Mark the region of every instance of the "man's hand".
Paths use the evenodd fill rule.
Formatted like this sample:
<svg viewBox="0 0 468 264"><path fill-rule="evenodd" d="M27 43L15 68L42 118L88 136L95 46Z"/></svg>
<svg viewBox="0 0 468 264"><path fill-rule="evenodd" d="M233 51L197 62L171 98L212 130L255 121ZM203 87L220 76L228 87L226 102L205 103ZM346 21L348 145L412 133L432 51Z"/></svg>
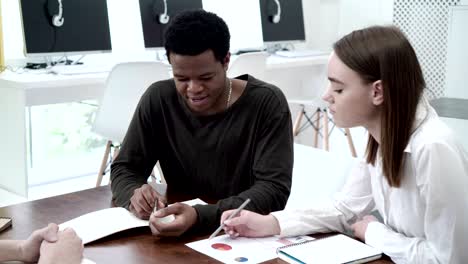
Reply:
<svg viewBox="0 0 468 264"><path fill-rule="evenodd" d="M181 203L177 203L167 207L159 210L152 214L150 218L149 225L153 234L157 236L180 236L194 225L196 224L198 216L196 210L192 207L188 205ZM176 217L172 222L168 223L164 223L159 219L172 214Z"/></svg>
<svg viewBox="0 0 468 264"><path fill-rule="evenodd" d="M364 216L362 220L358 221L352 225L351 226L353 232L355 237L359 238L360 240L365 242L365 234L369 223L374 221L378 221L375 217L371 215L366 215L368 216Z"/></svg>
<svg viewBox="0 0 468 264"><path fill-rule="evenodd" d="M43 241L53 242L57 241L58 237L57 233L58 231L58 225L50 223L47 227L35 231L30 235L28 239L21 242L20 245L20 260L24 262L35 262L39 259L40 246Z"/></svg>
<svg viewBox="0 0 468 264"><path fill-rule="evenodd" d="M58 239L56 242L52 243L45 241L42 244L40 248L40 258L38 264L44 264L42 263L53 264L60 263L77 264L81 263L83 255L83 247L82 240L78 237L73 229L68 228L58 233Z"/></svg>
<svg viewBox="0 0 468 264"><path fill-rule="evenodd" d="M158 200L158 204L159 208L164 207L167 202L166 198L157 192L148 184L144 184L139 188L134 190L134 193L130 200L129 210L140 219L149 219L154 207L156 199Z"/></svg>

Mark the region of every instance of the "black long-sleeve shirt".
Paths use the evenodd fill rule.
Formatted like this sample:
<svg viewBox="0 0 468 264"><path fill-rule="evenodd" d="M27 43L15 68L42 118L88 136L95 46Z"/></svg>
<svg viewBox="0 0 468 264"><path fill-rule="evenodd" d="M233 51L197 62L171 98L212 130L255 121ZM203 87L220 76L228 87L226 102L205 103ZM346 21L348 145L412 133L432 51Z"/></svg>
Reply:
<svg viewBox="0 0 468 264"><path fill-rule="evenodd" d="M287 102L282 92L277 87L246 75L237 78L247 80L247 85L242 95L225 111L207 116L195 116L189 109L182 97L177 93L173 79L156 82L148 88L139 102L118 155L111 168L111 185L115 203L119 206L127 207L134 190L146 182L155 164L158 160L171 193L180 193L189 198L206 197L212 200L219 200L216 204L194 206L198 214L197 226L209 232L218 226L222 212L229 209L237 208L247 198L252 199L246 209L264 214L284 208L290 193L293 163L293 141L291 116Z"/></svg>

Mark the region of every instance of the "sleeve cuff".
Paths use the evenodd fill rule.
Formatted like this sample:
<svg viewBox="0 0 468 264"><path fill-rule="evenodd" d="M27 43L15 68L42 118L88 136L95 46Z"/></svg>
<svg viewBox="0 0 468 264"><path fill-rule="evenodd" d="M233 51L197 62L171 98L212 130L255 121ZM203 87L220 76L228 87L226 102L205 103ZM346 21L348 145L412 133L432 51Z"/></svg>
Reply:
<svg viewBox="0 0 468 264"><path fill-rule="evenodd" d="M375 221L368 224L367 229L365 235L365 243L375 248L379 248L380 250L383 246L383 243L386 231L387 231L387 227L383 224Z"/></svg>
<svg viewBox="0 0 468 264"><path fill-rule="evenodd" d="M297 229L298 226L295 220L297 219L293 219L291 212L288 213L288 212L284 210L282 211L278 211L270 213L275 217L278 222L280 229L280 237L295 236L297 232L296 233Z"/></svg>
<svg viewBox="0 0 468 264"><path fill-rule="evenodd" d="M204 232L213 231L219 226L220 222L220 214L218 214L219 207L217 205L213 204L202 205L198 204L193 206L196 211L198 215L198 217L196 225L195 224L196 229L200 230Z"/></svg>

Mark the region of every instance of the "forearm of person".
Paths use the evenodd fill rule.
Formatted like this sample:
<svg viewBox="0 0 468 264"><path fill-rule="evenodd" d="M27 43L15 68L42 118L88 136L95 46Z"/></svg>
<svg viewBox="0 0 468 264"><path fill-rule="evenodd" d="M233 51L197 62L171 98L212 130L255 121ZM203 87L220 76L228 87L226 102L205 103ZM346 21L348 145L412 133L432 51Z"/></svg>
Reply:
<svg viewBox="0 0 468 264"><path fill-rule="evenodd" d="M21 249L20 247L21 241L17 240L3 240L5 241L0 241L0 262L17 260L21 261Z"/></svg>
<svg viewBox="0 0 468 264"><path fill-rule="evenodd" d="M341 191L334 195L334 200L327 203L318 204L311 200L315 207L305 208L294 210L289 210L272 213L277 219L281 229L281 236L289 236L334 231L343 232L347 231L354 222L370 212L375 208L370 181L370 177L366 163L363 161L355 165L352 169ZM308 197L303 197L304 200L313 199Z"/></svg>
<svg viewBox="0 0 468 264"><path fill-rule="evenodd" d="M224 211L238 208L248 197L252 200L244 209L264 214L268 214L269 212L283 209L287 201L290 192L287 184L256 183L254 186L236 196L229 197L225 199L219 200L216 204L204 205L198 205L194 206L198 215L197 227L201 228L204 230L212 231L218 227L221 215Z"/></svg>
<svg viewBox="0 0 468 264"><path fill-rule="evenodd" d="M114 202L116 206L128 208L129 202L130 204L130 199L133 195L135 189L139 188L146 183L147 177L141 177L144 175L137 172L135 172L129 169L123 164L116 163L112 165L111 178L111 188Z"/></svg>
<svg viewBox="0 0 468 264"><path fill-rule="evenodd" d="M366 244L370 245L380 250L392 258L393 261L397 263L460 263L451 261L450 260L450 256L453 250L452 238L450 234L440 234L440 241L430 241L421 237L409 237L395 231L379 222L372 222L368 225L365 237ZM438 248L438 245L443 245L445 248Z"/></svg>
<svg viewBox="0 0 468 264"><path fill-rule="evenodd" d="M156 154L155 140L156 136L152 134L151 124L149 114L146 93L142 98L137 108L129 126L123 142L120 149L119 154L115 159L111 166L111 187L115 204L122 207L128 207L131 198L135 189L146 183L149 176L153 168L157 161Z"/></svg>
<svg viewBox="0 0 468 264"><path fill-rule="evenodd" d="M279 235L283 237L290 236L304 235L316 233L332 232L344 232L347 227L347 221L344 214L335 208L332 204L324 205L320 207L304 209L284 210L271 213L277 220L281 231Z"/></svg>

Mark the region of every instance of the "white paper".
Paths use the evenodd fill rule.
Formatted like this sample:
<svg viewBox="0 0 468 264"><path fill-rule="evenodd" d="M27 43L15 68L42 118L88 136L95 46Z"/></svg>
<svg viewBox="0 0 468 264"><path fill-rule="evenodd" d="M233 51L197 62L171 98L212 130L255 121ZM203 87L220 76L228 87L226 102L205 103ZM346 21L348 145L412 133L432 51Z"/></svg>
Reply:
<svg viewBox="0 0 468 264"><path fill-rule="evenodd" d="M83 258L81 264L97 264L95 262L89 259L85 258Z"/></svg>
<svg viewBox="0 0 468 264"><path fill-rule="evenodd" d="M282 246L314 239L313 237L307 236L302 236L287 238L272 237L260 238L248 238L240 237L232 239L227 235L221 235L210 240L206 239L186 244L189 247L193 249L218 260L224 263L260 263L277 257L276 253L276 249Z"/></svg>
<svg viewBox="0 0 468 264"><path fill-rule="evenodd" d="M83 215L59 225L59 229L62 230L66 228L72 228L82 240L83 244L87 244L88 243L117 232L137 227L148 226L148 220L142 220L133 215L133 214L124 208L118 207L100 210Z"/></svg>
<svg viewBox="0 0 468 264"><path fill-rule="evenodd" d="M282 251L306 263L362 263L370 261L370 259L380 258L382 252L361 242L342 234L338 234L311 242L283 249Z"/></svg>
<svg viewBox="0 0 468 264"><path fill-rule="evenodd" d="M124 208L120 207L114 207L93 212L83 215L63 223L59 225L59 229L62 230L66 228L72 228L82 240L84 245L88 243L107 236L121 231L133 228L147 226L149 225L149 221L140 219ZM207 204L199 198L191 200L182 202L190 206L198 204ZM172 214L172 220L175 218ZM169 216L164 218L171 218Z"/></svg>

